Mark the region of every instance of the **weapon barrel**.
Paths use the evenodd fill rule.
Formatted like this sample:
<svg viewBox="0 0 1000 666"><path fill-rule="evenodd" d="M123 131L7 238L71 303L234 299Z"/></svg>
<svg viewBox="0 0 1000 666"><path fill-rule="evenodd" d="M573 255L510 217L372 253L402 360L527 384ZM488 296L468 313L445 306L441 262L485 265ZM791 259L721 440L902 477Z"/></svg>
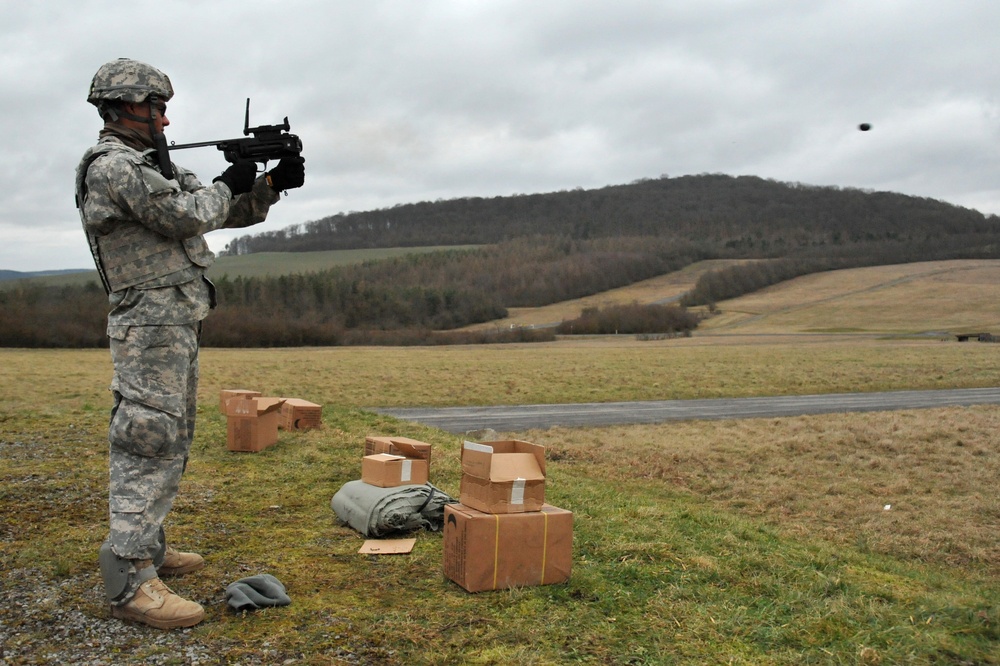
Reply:
<svg viewBox="0 0 1000 666"><path fill-rule="evenodd" d="M217 140L213 141L210 141L182 144L168 144L168 150L185 149L212 146L217 146L224 143L230 143L235 140Z"/></svg>

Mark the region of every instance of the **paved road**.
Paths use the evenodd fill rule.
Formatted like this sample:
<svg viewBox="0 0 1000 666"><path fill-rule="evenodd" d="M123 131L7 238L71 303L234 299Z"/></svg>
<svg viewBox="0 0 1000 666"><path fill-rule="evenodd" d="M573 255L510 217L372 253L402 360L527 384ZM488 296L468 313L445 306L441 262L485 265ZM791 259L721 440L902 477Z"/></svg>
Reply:
<svg viewBox="0 0 1000 666"><path fill-rule="evenodd" d="M993 388L881 392L772 397L539 405L472 407L376 409L380 413L458 433L489 428L499 431L515 432L530 429L543 429L555 426L582 427L623 424L646 424L678 420L759 418L831 413L899 410L1000 403L1000 387Z"/></svg>

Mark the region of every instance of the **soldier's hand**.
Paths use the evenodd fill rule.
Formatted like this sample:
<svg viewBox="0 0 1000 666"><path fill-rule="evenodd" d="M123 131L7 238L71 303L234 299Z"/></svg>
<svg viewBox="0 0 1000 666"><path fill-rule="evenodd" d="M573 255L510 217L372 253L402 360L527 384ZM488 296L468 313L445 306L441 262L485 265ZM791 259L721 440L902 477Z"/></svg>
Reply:
<svg viewBox="0 0 1000 666"><path fill-rule="evenodd" d="M278 165L268 173L270 186L277 192L302 187L304 183L304 158L300 156L294 157L287 157L279 161Z"/></svg>
<svg viewBox="0 0 1000 666"><path fill-rule="evenodd" d="M251 191L253 184L257 177L256 163L250 160L238 160L228 168L212 182L221 181L227 185L232 193L233 197Z"/></svg>

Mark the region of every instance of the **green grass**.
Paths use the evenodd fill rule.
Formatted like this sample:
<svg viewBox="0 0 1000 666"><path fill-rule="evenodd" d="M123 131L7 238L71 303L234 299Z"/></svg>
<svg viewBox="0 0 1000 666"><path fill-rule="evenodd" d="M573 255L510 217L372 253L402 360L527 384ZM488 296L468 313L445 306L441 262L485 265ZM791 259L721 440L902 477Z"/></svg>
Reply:
<svg viewBox="0 0 1000 666"><path fill-rule="evenodd" d="M588 383L602 399L619 395L598 377L617 377L636 397L655 378L663 395L772 394L816 386L903 387L908 364L917 364L936 386L960 385L976 372L985 386L998 368L994 346L895 342L799 343L785 349L718 343L639 343L608 340L505 348L302 350L205 350L200 415L192 459L167 529L175 544L204 553L209 567L171 583L175 590L207 606L207 620L188 632L135 631L121 636L121 663L138 663L148 657L198 647L220 663L537 664L877 664L1000 663L1000 576L996 559L957 565L941 555L875 547L871 533L808 498L830 496L831 478L863 477L823 453L824 447L884 447L928 433L948 444L951 419L964 423L967 461L988 468L1000 459L995 432L996 406L947 413L925 409L907 429L878 415L837 415L748 421L750 432L742 436L739 422L705 422L667 427L521 432L549 449L547 500L574 513L574 567L568 583L470 595L443 577L440 534L421 532L411 555L375 557L357 554L364 538L336 521L329 501L343 483L358 478L366 434L401 434L434 443L432 483L458 496L460 437L365 411L378 404L473 404L527 397L586 396ZM109 368L106 351L5 351L0 355L0 585L6 591L33 579L59 584L56 596L36 600L30 609L0 603L0 623L12 630L30 619L51 619L52 629L8 640L0 649L38 654L66 640L58 631L59 609L71 608L110 623L101 596L95 555L106 530L106 434ZM233 454L225 449L225 422L216 405L221 387L241 387L314 400L325 405L322 430L281 434L278 444L258 454ZM224 604L224 586L241 577L267 571L287 584L292 606L237 615ZM752 483L762 468L796 478L794 510L765 502ZM922 486L920 477L955 464L947 456L909 467L914 499L932 503L948 484ZM952 518L996 530L1000 515L987 503L984 510ZM914 510L881 529L920 532L924 514ZM995 498L988 480L961 491ZM774 453L765 456L753 446L774 441ZM801 470L786 470L801 456ZM856 461L837 448L840 461Z"/></svg>

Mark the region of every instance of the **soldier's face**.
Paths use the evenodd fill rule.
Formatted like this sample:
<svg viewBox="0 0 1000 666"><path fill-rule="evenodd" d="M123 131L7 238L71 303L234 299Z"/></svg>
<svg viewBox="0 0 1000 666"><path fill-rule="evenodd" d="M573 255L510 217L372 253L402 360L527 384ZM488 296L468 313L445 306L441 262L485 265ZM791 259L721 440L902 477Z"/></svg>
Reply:
<svg viewBox="0 0 1000 666"><path fill-rule="evenodd" d="M156 133L163 133L163 129L168 126L170 122L166 114L166 104L162 102L158 102L152 106L153 114L153 122ZM126 110L130 113L142 118L150 118L150 103L143 102L135 104L126 104ZM148 123L132 121L127 122L135 122L135 128L148 131Z"/></svg>

